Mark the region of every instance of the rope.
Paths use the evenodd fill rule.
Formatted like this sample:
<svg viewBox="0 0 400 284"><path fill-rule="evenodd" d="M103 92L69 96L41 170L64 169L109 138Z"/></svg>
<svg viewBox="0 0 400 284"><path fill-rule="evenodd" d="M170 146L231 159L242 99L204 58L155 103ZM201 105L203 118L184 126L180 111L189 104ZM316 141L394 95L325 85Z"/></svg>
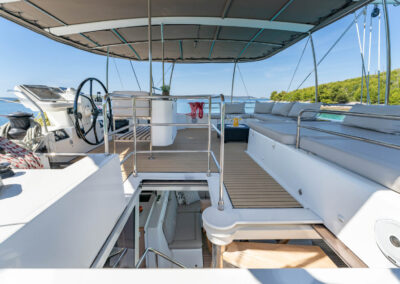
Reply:
<svg viewBox="0 0 400 284"><path fill-rule="evenodd" d="M318 61L317 66L319 66L322 61L327 57L332 50L343 37L348 31L351 27L353 23L352 21L350 24L339 37L334 43L328 50L320 60ZM296 89L296 91L300 88L314 71L314 68L311 72L310 71L306 77ZM357 18L361 15L359 13L359 15L355 17Z"/></svg>
<svg viewBox="0 0 400 284"><path fill-rule="evenodd" d="M31 119L30 122L30 127L28 128L24 138L21 140L13 140L11 141L15 143L22 147L31 151L35 151L39 148L42 143L43 138L41 126L40 124ZM9 139L8 133L10 129L10 122L8 122L0 127L0 136Z"/></svg>
<svg viewBox="0 0 400 284"><path fill-rule="evenodd" d="M239 72L240 77L245 89L246 93L248 97L250 96L247 88L242 75L241 71L239 67L239 63L237 66L237 68Z"/></svg>
<svg viewBox="0 0 400 284"><path fill-rule="evenodd" d="M305 44L300 57L293 74L288 87L287 90L288 93L289 91L290 88L294 78L299 66L301 61L303 57L307 46L310 38L308 37L307 36L307 40Z"/></svg>
<svg viewBox="0 0 400 284"><path fill-rule="evenodd" d="M361 41L360 33L358 23L356 15L354 20L356 28L357 35L360 52L362 64L362 68L361 85L361 94L360 99L362 104L363 94L363 81L366 73L365 68L365 64L363 52ZM362 11L361 13L363 13Z"/></svg>
<svg viewBox="0 0 400 284"><path fill-rule="evenodd" d="M124 89L124 86L120 75L119 70L116 63L115 59L113 56L113 60L117 73L117 74L119 78L122 89Z"/></svg>
<svg viewBox="0 0 400 284"><path fill-rule="evenodd" d="M132 70L138 86L140 91L141 91L141 86L140 86L138 78L134 68L131 60L129 60L131 67Z"/></svg>

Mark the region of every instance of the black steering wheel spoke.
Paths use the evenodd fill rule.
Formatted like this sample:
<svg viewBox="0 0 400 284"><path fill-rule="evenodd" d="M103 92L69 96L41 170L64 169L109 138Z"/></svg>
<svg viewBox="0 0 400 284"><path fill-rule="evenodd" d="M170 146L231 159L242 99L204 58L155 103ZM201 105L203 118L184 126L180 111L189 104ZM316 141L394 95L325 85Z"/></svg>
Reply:
<svg viewBox="0 0 400 284"><path fill-rule="evenodd" d="M91 145L97 145L102 144L104 140L103 136L100 140L98 134L96 124L97 126L98 117L102 115L101 109L97 106L93 97L93 84L94 82L98 83L103 90L106 95L109 92L101 81L95 78L86 78L79 86L76 92L74 103L74 108L73 112L75 119L75 127L78 137L82 139L87 143ZM79 113L78 110L79 97L82 97L89 101L91 109L90 111L92 116L91 123L90 127L85 131L83 115L80 111ZM103 120L107 119L108 130L112 129L112 116L111 101L109 97L107 100L107 112L106 117L103 117ZM89 82L89 95L82 94L82 88ZM89 138L90 132L93 132L94 140L93 142L93 137ZM80 105L83 105L82 100Z"/></svg>

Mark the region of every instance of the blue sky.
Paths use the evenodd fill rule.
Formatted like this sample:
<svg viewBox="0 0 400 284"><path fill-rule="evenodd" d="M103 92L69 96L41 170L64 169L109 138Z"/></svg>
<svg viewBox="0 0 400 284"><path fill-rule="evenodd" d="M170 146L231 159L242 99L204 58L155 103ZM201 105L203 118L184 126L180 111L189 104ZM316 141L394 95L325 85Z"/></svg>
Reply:
<svg viewBox="0 0 400 284"><path fill-rule="evenodd" d="M56 42L17 25L0 17L0 34L3 40L0 46L0 96L10 96L6 91L19 84L41 84L53 86L77 87L82 80L88 77L96 77L104 81L106 57L93 54ZM268 97L272 91L286 90L305 43L305 40L266 60L239 64L249 95L259 97ZM178 64L175 68L171 91L173 95L221 94L230 95L233 64ZM320 83L345 79L360 76L361 70L361 62L355 26L354 25L320 66L318 72ZM111 59L110 64L110 90L139 90L127 60ZM322 57L330 47L353 20L355 16L351 15L313 34L318 59ZM400 25L400 7L389 7L392 44L392 68L400 68L400 55L398 51L400 44L400 34L397 29ZM310 47L309 45L292 85L292 89L297 87L313 67ZM148 89L148 62L133 62L141 85L143 89ZM371 55L371 73L377 73L377 20L374 20ZM242 96L247 94L241 79L237 71L234 96ZM153 63L153 74L156 86L161 86L161 63ZM384 27L382 24L382 70L386 69L385 56ZM303 86L313 86L313 75ZM120 81L114 64L116 64L122 77ZM362 28L362 16L358 21ZM369 7L369 13L373 7Z"/></svg>

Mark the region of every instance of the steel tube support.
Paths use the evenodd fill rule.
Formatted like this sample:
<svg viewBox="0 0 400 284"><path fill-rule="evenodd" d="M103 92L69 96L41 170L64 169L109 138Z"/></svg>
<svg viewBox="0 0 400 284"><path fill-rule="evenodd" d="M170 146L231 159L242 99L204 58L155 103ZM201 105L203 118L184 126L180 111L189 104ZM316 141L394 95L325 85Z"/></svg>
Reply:
<svg viewBox="0 0 400 284"><path fill-rule="evenodd" d="M218 209L222 211L224 210L223 191L224 193L224 158L225 128L225 102L224 97L222 94L220 98L221 102L220 111L221 116L221 120L220 125L221 123L220 136L220 177L219 194Z"/></svg>
<svg viewBox="0 0 400 284"><path fill-rule="evenodd" d="M225 246L212 244L212 267L215 268L223 268L223 254L225 251Z"/></svg>
<svg viewBox="0 0 400 284"><path fill-rule="evenodd" d="M105 153L108 154L109 154L109 147L108 132L108 128L107 109L107 102L109 95L107 94L109 93L105 94L103 104L103 127L104 135L103 133L104 145Z"/></svg>
<svg viewBox="0 0 400 284"><path fill-rule="evenodd" d="M387 0L382 0L382 3L384 15L385 24L386 38L386 80L385 101L385 105L389 104L390 96L390 91L391 71L391 45L390 32L389 19L387 5Z"/></svg>
<svg viewBox="0 0 400 284"><path fill-rule="evenodd" d="M318 80L317 63L315 49L313 40L312 35L313 34L309 33L310 42L313 56L314 71L315 79L315 103L319 102L318 101Z"/></svg>
<svg viewBox="0 0 400 284"><path fill-rule="evenodd" d="M232 78L231 91L231 96L230 101L232 104L233 99L234 87L235 78L236 68L237 63L235 60L234 65L234 66Z"/></svg>
<svg viewBox="0 0 400 284"><path fill-rule="evenodd" d="M209 105L208 110L208 149L207 147L208 153L207 155L208 159L207 176L210 176L211 172L211 131L212 129L211 122L212 102L211 97L209 97L208 100Z"/></svg>
<svg viewBox="0 0 400 284"><path fill-rule="evenodd" d="M133 97L133 120L134 124L133 128L134 147L133 152L134 150L133 161L133 176L137 177L137 124L136 105L136 99L137 98Z"/></svg>
<svg viewBox="0 0 400 284"><path fill-rule="evenodd" d="M174 61L172 67L171 71L169 83L170 89L171 90L172 79L175 65L175 63Z"/></svg>
<svg viewBox="0 0 400 284"><path fill-rule="evenodd" d="M109 86L109 47L107 47L107 52L106 67L106 88L108 92Z"/></svg>
<svg viewBox="0 0 400 284"><path fill-rule="evenodd" d="M149 95L151 96L153 92L152 87L153 87L152 68L152 30L151 11L151 0L146 1L148 2L148 53L149 59L148 57L149 63Z"/></svg>
<svg viewBox="0 0 400 284"><path fill-rule="evenodd" d="M164 59L164 26L165 25L161 24L161 36L162 52L162 83L164 87L165 85L165 70L164 66L165 68Z"/></svg>
<svg viewBox="0 0 400 284"><path fill-rule="evenodd" d="M378 91L377 89L378 104L380 104L380 98L381 80L381 42L381 13L379 13L378 28Z"/></svg>

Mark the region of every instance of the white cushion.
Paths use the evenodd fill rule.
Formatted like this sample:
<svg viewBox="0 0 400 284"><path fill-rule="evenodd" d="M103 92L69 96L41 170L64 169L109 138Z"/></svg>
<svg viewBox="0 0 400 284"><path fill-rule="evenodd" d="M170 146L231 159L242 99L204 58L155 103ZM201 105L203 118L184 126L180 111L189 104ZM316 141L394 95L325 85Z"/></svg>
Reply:
<svg viewBox="0 0 400 284"><path fill-rule="evenodd" d="M197 191L183 191L183 193L185 197L185 202L188 206L189 205L200 200L200 199L199 195Z"/></svg>
<svg viewBox="0 0 400 284"><path fill-rule="evenodd" d="M245 103L226 103L225 108L225 113L228 114L244 114L245 112Z"/></svg>
<svg viewBox="0 0 400 284"><path fill-rule="evenodd" d="M264 114L256 113L255 115L254 113L254 118L259 120L264 121L271 122L294 121L292 118L275 115L269 114Z"/></svg>
<svg viewBox="0 0 400 284"><path fill-rule="evenodd" d="M389 188L400 193L400 151L398 150L369 143L340 137L305 137L301 139L301 148L311 152L343 167L349 170L357 173Z"/></svg>
<svg viewBox="0 0 400 284"><path fill-rule="evenodd" d="M386 133L396 134L400 134L400 120L393 120L376 118L360 117L347 115L343 121L343 125L354 126L364 128ZM383 105L365 105L359 104L354 106L353 106L350 112L357 112L369 114L374 114L393 115L400 116L400 106L396 105L385 106Z"/></svg>
<svg viewBox="0 0 400 284"><path fill-rule="evenodd" d="M268 114L272 112L272 109L275 103L273 102L262 102L256 101L255 106L254 113L257 113Z"/></svg>
<svg viewBox="0 0 400 284"><path fill-rule="evenodd" d="M272 112L272 114L284 116L287 116L291 109L294 104L293 102L289 103L281 102L276 102L273 107Z"/></svg>
<svg viewBox="0 0 400 284"><path fill-rule="evenodd" d="M321 106L321 103L304 103L296 102L292 107L289 113L288 114L289 117L293 117L297 118L300 112L301 111L306 109L315 110L320 110ZM313 119L316 117L316 113L308 112L304 113L303 112L302 118L307 119Z"/></svg>

